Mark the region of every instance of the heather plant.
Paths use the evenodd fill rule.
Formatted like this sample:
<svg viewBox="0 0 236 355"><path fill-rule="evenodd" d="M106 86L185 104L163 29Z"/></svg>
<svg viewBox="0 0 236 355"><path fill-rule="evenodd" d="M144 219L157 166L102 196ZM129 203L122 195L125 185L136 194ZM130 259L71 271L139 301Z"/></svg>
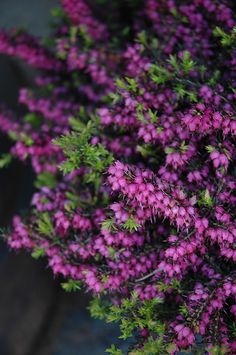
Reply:
<svg viewBox="0 0 236 355"><path fill-rule="evenodd" d="M43 43L18 30L0 34L0 52L21 58L38 70L34 90L22 89L19 96L20 103L25 105L28 111L22 118L15 118L7 110L3 110L0 117L2 131L14 141L11 151L0 160L1 167L9 163L14 157L31 163L36 175L35 184L36 189L28 215L14 217L12 231L3 235L12 249L28 249L34 258L46 256L54 274L64 276L63 288L70 292L82 288L94 295L90 308L92 316L120 324L121 339L132 338L129 354L176 354L180 351L191 351L198 354L236 354L236 296L235 263L236 258L235 193L236 185L235 162L236 34L233 2L212 0L171 1L157 0L135 1L94 1L62 0L62 8L54 12L57 18L52 35ZM112 355L119 355L123 352L114 346L107 350Z"/></svg>

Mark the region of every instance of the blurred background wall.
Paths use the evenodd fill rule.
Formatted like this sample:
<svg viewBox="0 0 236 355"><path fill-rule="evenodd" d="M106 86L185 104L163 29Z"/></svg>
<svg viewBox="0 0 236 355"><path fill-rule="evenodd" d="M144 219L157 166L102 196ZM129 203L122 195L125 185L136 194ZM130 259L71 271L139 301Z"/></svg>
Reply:
<svg viewBox="0 0 236 355"><path fill-rule="evenodd" d="M8 251L4 243L0 241L0 355L103 355L106 349L119 334L116 328L104 325L103 322L91 320L86 308L88 304L88 297L78 293L73 295L65 294L61 289L59 281L54 279L52 274L48 269L45 261L33 261L30 256L23 253L16 254ZM19 163L15 163L7 169L0 171L0 226L8 226L11 216L28 207L33 190L33 174L30 168ZM49 32L50 10L57 4L57 0L0 0L0 28L24 27L36 35L44 35ZM19 87L29 85L31 73L29 68L4 56L0 56L0 103L6 104L18 114L17 95ZM6 138L1 136L0 143L0 149L1 153L7 150L10 144Z"/></svg>

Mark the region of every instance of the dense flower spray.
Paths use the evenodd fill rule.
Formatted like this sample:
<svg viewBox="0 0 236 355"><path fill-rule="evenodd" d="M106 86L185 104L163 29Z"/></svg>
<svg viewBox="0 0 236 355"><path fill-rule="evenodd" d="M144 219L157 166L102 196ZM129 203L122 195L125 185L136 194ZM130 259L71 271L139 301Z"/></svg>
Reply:
<svg viewBox="0 0 236 355"><path fill-rule="evenodd" d="M22 118L15 119L8 111L2 111L0 117L1 129L15 141L9 155L2 157L1 164L8 163L12 156L24 161L29 159L37 176L35 184L37 190L32 199L32 206L28 216L14 218L12 232L6 237L10 247L16 249L27 248L35 258L46 256L55 275L61 275L67 280L63 284L65 291L76 290L82 285L96 296L91 305L92 315L121 323L122 338L133 337L133 344L128 354L175 354L184 349L212 354L236 354L236 276L235 271L236 251L235 196L236 186L235 155L236 115L235 109L236 89L236 35L233 2L212 0L170 1L158 0L109 2L105 0L89 1L61 0L63 11L56 11L59 18L52 37L46 46L22 32L0 33L0 52L21 58L40 71L35 80L37 88L34 92L24 88L20 91L19 102L27 107L29 113ZM113 346L108 351L114 355L123 354Z"/></svg>

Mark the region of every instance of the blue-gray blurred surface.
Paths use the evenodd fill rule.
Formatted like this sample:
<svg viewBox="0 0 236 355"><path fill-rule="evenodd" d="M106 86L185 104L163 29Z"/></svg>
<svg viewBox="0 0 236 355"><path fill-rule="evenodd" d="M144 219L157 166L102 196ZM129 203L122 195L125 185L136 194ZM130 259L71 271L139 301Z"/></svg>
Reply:
<svg viewBox="0 0 236 355"><path fill-rule="evenodd" d="M44 35L48 33L49 29L48 23L51 20L50 11L53 8L60 2L56 0L0 0L0 23L1 27L8 28L17 28L22 27L29 30L32 33L36 35Z"/></svg>

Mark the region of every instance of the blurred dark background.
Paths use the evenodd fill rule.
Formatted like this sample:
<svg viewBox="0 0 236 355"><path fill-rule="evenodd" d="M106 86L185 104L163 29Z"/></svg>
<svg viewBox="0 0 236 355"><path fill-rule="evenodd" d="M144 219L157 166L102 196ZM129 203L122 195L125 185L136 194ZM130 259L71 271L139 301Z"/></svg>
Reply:
<svg viewBox="0 0 236 355"><path fill-rule="evenodd" d="M100 355L105 354L105 349L120 335L116 327L106 325L102 322L90 319L87 308L89 296L80 294L67 294L62 291L59 281L54 279L45 261L35 261L28 255L24 253L17 254L9 251L4 243L0 240L0 355ZM26 209L29 205L33 189L32 183L33 175L31 168L16 162L6 169L0 171L0 226L5 228L9 225L12 215ZM0 28L22 27L37 35L45 35L49 32L50 10L57 5L57 0L0 0ZM31 70L21 63L0 55L0 103L4 103L17 112L17 97L19 87L30 85ZM0 153L7 151L10 143L6 138L1 136L0 143Z"/></svg>

